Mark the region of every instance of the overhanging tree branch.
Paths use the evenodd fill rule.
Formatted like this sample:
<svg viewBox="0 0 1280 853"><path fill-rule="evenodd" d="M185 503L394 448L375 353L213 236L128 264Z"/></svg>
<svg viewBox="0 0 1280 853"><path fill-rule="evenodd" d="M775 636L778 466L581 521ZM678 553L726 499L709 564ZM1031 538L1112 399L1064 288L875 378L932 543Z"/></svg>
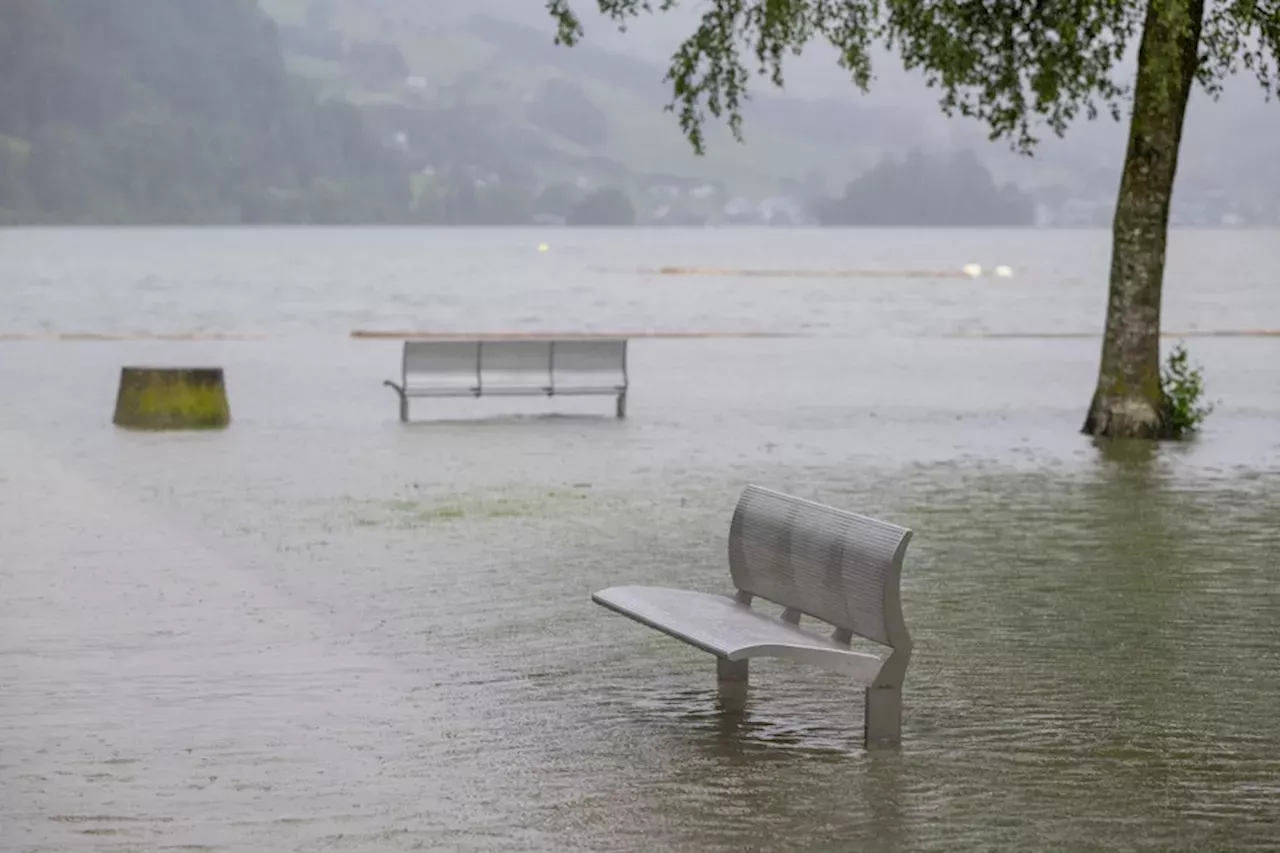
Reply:
<svg viewBox="0 0 1280 853"><path fill-rule="evenodd" d="M683 131L699 154L705 151L704 127L708 116L726 119L736 138L742 139L741 109L750 94L747 56L753 57L757 74L783 86L785 59L818 38L834 46L854 83L865 90L873 79L871 48L879 42L897 51L907 69L922 71L929 86L940 90L939 105L948 114L974 118L987 124L992 139L1006 139L1024 152L1034 148L1039 127L1061 136L1080 115L1092 119L1104 112L1118 120L1132 87L1113 76L1143 24L1147 3L1134 0L744 0L714 0L672 56L666 79L673 87L668 109L676 113ZM1243 69L1253 72L1270 94L1279 82L1274 58L1280 51L1280 0L1232 0L1216 4L1207 16L1198 79L1211 93L1219 88L1223 77ZM676 9L679 0L595 0L598 10L622 28L639 15ZM547 8L558 24L557 41L572 46L585 34L569 0L547 0Z"/></svg>

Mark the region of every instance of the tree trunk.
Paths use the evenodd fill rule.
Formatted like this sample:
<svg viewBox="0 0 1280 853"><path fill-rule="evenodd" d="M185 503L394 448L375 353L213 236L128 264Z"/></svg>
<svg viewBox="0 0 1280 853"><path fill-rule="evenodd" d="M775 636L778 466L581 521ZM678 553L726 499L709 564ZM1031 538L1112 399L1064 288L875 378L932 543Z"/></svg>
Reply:
<svg viewBox="0 0 1280 853"><path fill-rule="evenodd" d="M1161 298L1169 211L1187 102L1195 79L1205 0L1149 0L1139 54L1130 134L1113 224L1113 248L1107 318L1097 387L1083 431L1092 435L1151 439L1171 437L1167 399L1161 387L1159 342Z"/></svg>

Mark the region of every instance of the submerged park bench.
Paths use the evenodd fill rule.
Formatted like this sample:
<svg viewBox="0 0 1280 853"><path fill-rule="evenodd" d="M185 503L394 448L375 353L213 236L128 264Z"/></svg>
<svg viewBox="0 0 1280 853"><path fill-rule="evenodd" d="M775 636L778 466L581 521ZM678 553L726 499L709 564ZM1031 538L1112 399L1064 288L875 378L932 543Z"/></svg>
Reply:
<svg viewBox="0 0 1280 853"><path fill-rule="evenodd" d="M901 689L912 648L901 607L899 585L902 564L911 530L751 485L742 493L731 523L728 545L729 570L737 592L734 597L655 587L618 586L593 594L595 602L716 656L721 696L735 703L744 699L750 658L774 657L839 671L866 688L864 738L867 747L898 744L901 731ZM856 651L850 646L854 634L888 648L883 656ZM802 614L830 624L834 629L829 636L799 626ZM785 608L778 617L750 605L757 596Z"/></svg>
<svg viewBox="0 0 1280 853"><path fill-rule="evenodd" d="M608 395L617 397L616 413L618 418L625 418L628 383L625 339L560 340L454 340L406 341L403 352L401 382L385 381L385 385L396 391L400 400L400 420L409 421L409 399L416 397L451 397L497 395Z"/></svg>

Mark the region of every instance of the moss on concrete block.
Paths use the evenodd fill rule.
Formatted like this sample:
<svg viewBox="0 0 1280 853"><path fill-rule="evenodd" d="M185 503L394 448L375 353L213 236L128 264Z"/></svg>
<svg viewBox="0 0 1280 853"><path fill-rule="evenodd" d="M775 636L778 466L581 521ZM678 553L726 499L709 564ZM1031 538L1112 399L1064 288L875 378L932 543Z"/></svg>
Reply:
<svg viewBox="0 0 1280 853"><path fill-rule="evenodd" d="M230 424L230 412L225 390L224 374L222 368L167 368L123 367L113 422L118 426L139 429L163 430L220 428Z"/></svg>

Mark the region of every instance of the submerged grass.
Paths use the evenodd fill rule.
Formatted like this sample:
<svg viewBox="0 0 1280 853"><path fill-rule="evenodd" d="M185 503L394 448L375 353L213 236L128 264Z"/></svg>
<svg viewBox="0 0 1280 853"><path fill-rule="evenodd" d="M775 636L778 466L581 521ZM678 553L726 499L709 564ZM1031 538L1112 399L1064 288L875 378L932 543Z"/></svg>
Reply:
<svg viewBox="0 0 1280 853"><path fill-rule="evenodd" d="M361 501L348 500L343 502L350 526L360 528L413 529L461 521L505 520L564 517L577 512L589 495L580 488L561 490L546 490L508 487L495 492L443 496L436 498L401 498Z"/></svg>

